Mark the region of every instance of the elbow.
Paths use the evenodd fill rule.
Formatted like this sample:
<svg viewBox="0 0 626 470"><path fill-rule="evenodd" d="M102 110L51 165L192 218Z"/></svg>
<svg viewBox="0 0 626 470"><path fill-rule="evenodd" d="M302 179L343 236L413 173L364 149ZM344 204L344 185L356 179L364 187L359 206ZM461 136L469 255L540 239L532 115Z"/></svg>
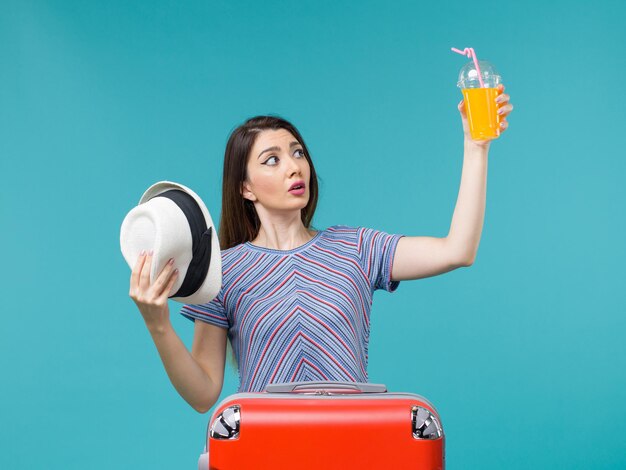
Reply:
<svg viewBox="0 0 626 470"><path fill-rule="evenodd" d="M192 403L191 401L188 402L198 413L203 414L207 413L217 402L221 393L223 384L222 379L218 384L209 379L209 385L205 388L200 396L196 396Z"/></svg>
<svg viewBox="0 0 626 470"><path fill-rule="evenodd" d="M448 237L446 249L446 254L451 263L454 268L465 267L471 266L475 260L477 252L477 248L475 249L468 243L462 243L454 241Z"/></svg>
<svg viewBox="0 0 626 470"><path fill-rule="evenodd" d="M461 262L459 263L461 267L469 267L473 265L476 257L474 254L473 256L467 257L462 258Z"/></svg>
<svg viewBox="0 0 626 470"><path fill-rule="evenodd" d="M211 403L205 402L207 403L200 403L191 405L194 409L196 411L200 414L204 414L208 412L213 406L216 403Z"/></svg>
<svg viewBox="0 0 626 470"><path fill-rule="evenodd" d="M195 403L190 403L194 410L201 414L205 414L214 406L217 401L218 397L216 396L210 396L203 400Z"/></svg>
<svg viewBox="0 0 626 470"><path fill-rule="evenodd" d="M203 414L207 413L210 408L211 407L208 407L200 405L193 405L194 410L198 412L199 414Z"/></svg>

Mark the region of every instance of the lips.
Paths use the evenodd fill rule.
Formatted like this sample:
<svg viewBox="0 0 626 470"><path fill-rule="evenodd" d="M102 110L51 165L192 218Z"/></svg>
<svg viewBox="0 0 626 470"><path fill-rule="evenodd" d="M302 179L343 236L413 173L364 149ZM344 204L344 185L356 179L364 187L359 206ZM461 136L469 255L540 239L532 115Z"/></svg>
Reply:
<svg viewBox="0 0 626 470"><path fill-rule="evenodd" d="M296 182L292 184L289 190L289 191L296 190L303 190L305 189L305 185L304 181L296 181Z"/></svg>

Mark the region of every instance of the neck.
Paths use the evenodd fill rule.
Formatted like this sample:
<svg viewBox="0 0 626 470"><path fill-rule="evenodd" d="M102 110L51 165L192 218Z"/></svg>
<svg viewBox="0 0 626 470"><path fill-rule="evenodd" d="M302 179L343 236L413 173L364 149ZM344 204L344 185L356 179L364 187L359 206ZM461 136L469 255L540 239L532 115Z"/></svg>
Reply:
<svg viewBox="0 0 626 470"><path fill-rule="evenodd" d="M301 219L300 210L284 214L270 214L263 211L257 211L261 223L258 235L255 239L250 242L254 245L270 249L285 250L290 250L298 247L306 243L312 239L315 234L315 232L306 228Z"/></svg>

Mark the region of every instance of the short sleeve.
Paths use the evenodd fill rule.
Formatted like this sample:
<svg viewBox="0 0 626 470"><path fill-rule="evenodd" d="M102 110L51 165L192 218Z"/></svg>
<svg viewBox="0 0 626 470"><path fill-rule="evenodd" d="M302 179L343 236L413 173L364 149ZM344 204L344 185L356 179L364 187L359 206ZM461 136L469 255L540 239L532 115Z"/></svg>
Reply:
<svg viewBox="0 0 626 470"><path fill-rule="evenodd" d="M229 328L229 323L224 305L222 301L222 292L221 289L217 296L210 302L203 304L185 304L179 313L192 321L199 320L224 328Z"/></svg>
<svg viewBox="0 0 626 470"><path fill-rule="evenodd" d="M391 278L393 262L398 241L404 235L394 235L368 228L359 227L357 231L358 238L357 242L361 265L369 280L372 291L382 289L393 293L399 285L399 281L392 281Z"/></svg>

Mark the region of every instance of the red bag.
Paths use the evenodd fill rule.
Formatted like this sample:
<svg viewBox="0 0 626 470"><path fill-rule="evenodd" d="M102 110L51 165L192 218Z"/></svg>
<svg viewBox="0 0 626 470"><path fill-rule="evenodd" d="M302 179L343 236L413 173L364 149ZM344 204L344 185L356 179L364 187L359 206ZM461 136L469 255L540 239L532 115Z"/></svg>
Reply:
<svg viewBox="0 0 626 470"><path fill-rule="evenodd" d="M208 455L202 454L198 467L205 470L288 469L389 469L440 470L445 468L445 440L439 416L434 407L423 397L410 393L389 393L383 384L345 382L294 382L268 385L265 392L237 393L226 398L215 409L207 430L207 443Z"/></svg>

